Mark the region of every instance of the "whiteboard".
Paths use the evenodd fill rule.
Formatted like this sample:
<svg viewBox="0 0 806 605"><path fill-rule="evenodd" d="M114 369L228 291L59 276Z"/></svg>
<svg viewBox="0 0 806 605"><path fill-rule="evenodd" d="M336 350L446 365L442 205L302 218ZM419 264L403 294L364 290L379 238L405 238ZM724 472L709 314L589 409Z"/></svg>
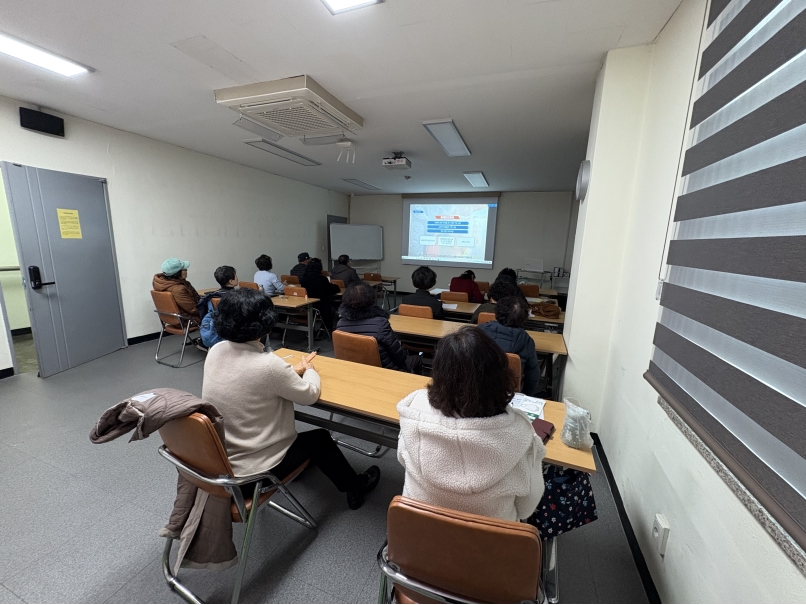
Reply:
<svg viewBox="0 0 806 605"><path fill-rule="evenodd" d="M383 260L383 226L375 225L340 224L334 222L330 227L330 256L334 259L343 254L349 255L351 259L368 260Z"/></svg>

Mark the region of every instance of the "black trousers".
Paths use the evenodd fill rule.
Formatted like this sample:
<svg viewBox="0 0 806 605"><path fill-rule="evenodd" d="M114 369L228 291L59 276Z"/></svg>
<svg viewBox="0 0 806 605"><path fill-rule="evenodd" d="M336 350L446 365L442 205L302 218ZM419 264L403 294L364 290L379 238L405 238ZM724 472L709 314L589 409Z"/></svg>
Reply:
<svg viewBox="0 0 806 605"><path fill-rule="evenodd" d="M301 465L305 460L310 459L310 463L318 467L336 487L341 492L356 491L359 487L358 475L347 460L342 452L327 430L322 428L299 433L280 463L270 470L280 481ZM241 486L242 493L247 497L251 497L254 493L255 482Z"/></svg>

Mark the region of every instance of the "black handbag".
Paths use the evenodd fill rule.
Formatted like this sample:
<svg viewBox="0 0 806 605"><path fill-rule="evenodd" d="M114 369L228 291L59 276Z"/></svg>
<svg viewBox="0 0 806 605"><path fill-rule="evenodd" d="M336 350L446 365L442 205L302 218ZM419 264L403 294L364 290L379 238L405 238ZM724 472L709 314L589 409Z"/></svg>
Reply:
<svg viewBox="0 0 806 605"><path fill-rule="evenodd" d="M553 465L548 465L544 472L545 490L539 505L527 521L538 529L543 539L551 538L573 529L592 522L598 519L594 497L589 474L575 469L566 469Z"/></svg>

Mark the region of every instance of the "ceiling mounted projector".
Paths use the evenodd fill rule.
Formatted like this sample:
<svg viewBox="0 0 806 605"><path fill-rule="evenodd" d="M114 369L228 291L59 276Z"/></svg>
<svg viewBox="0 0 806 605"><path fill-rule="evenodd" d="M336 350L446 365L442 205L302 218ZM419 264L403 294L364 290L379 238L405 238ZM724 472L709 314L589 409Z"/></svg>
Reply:
<svg viewBox="0 0 806 605"><path fill-rule="evenodd" d="M383 167L389 170L410 170L412 165L410 160L403 156L403 152L394 152L393 157L383 158L382 163Z"/></svg>

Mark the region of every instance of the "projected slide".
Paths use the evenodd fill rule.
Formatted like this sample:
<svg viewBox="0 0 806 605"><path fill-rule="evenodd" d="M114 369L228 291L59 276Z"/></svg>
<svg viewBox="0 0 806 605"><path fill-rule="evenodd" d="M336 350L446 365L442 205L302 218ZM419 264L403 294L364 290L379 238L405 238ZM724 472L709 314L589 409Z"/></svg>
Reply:
<svg viewBox="0 0 806 605"><path fill-rule="evenodd" d="M461 204L453 200L443 200L424 203L417 200L406 200L404 223L404 246L402 261L407 264L446 264L456 266L474 266L488 267L492 265L494 244L495 222L497 211L497 198L469 200L463 199Z"/></svg>

